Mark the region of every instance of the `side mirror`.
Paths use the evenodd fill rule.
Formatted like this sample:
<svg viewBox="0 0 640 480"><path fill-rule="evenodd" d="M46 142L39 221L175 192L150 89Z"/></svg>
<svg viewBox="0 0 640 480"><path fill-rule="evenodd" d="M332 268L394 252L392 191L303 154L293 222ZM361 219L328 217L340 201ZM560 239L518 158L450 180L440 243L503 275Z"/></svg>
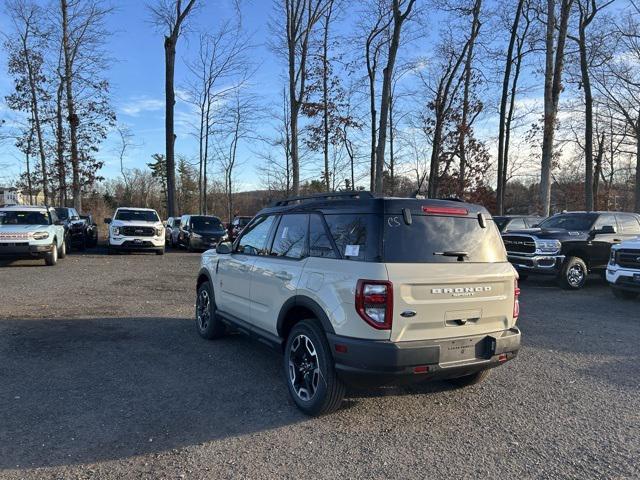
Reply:
<svg viewBox="0 0 640 480"><path fill-rule="evenodd" d="M219 254L230 254L232 251L232 244L229 242L223 242L218 244L216 248L216 252Z"/></svg>
<svg viewBox="0 0 640 480"><path fill-rule="evenodd" d="M80 219L80 217L76 216L72 216L71 219L73 221L81 220Z"/></svg>
<svg viewBox="0 0 640 480"><path fill-rule="evenodd" d="M112 221L112 219L110 218L105 218L104 221L105 224L110 224Z"/></svg>

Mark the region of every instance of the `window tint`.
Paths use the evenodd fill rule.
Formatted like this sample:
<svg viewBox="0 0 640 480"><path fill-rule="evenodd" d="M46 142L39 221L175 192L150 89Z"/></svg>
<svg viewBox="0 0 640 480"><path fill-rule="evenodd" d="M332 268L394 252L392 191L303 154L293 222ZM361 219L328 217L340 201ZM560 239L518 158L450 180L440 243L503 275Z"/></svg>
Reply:
<svg viewBox="0 0 640 480"><path fill-rule="evenodd" d="M308 215L300 214L284 215L280 221L273 243L270 254L273 256L284 257L295 259L300 259L304 255L304 251L308 220Z"/></svg>
<svg viewBox="0 0 640 480"><path fill-rule="evenodd" d="M266 243L274 221L275 217L271 216L268 217L264 216L258 218L249 228L240 239L236 251L240 253L251 255L264 255L266 252Z"/></svg>
<svg viewBox="0 0 640 480"><path fill-rule="evenodd" d="M626 214L616 214L617 219L622 233L627 234L640 234L640 223L636 217L632 215Z"/></svg>
<svg viewBox="0 0 640 480"><path fill-rule="evenodd" d="M527 228L524 219L520 218L516 218L518 219L513 219L508 225L507 229L510 230L524 229Z"/></svg>
<svg viewBox="0 0 640 480"><path fill-rule="evenodd" d="M594 226L594 229L599 229L603 227L604 226L613 226L615 229L617 226L615 216L611 214L604 214L599 216Z"/></svg>
<svg viewBox="0 0 640 480"><path fill-rule="evenodd" d="M326 215L325 218L329 227L332 236L340 253L345 259L352 260L373 260L367 257L367 249L368 231L370 227L369 215ZM376 248L375 242L371 242L373 248Z"/></svg>
<svg viewBox="0 0 640 480"><path fill-rule="evenodd" d="M424 215L414 215L412 224L408 225L402 221L395 221L397 216L386 216L384 239L384 261L391 263L456 263L460 257L465 262L494 263L507 261L506 254L499 232L493 221L487 221L487 228L482 228L476 218ZM459 252L463 252L463 256L455 255Z"/></svg>
<svg viewBox="0 0 640 480"><path fill-rule="evenodd" d="M317 215L310 215L309 236L309 255L313 257L332 258L338 258L326 230L321 216Z"/></svg>
<svg viewBox="0 0 640 480"><path fill-rule="evenodd" d="M563 229L571 231L587 231L591 229L594 222L596 220L597 214L589 213L582 213L578 214L574 213L569 213L567 214L561 214L552 216L540 223L540 228L555 229ZM615 226L615 220L613 224Z"/></svg>

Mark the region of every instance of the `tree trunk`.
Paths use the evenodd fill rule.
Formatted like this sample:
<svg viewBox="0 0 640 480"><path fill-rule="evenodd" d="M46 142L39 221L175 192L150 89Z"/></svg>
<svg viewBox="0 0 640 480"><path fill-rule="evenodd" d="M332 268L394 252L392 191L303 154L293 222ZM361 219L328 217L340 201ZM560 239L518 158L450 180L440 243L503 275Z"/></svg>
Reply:
<svg viewBox="0 0 640 480"><path fill-rule="evenodd" d="M506 111L509 92L509 87L513 57L513 52L517 35L518 28L524 4L524 0L519 0L516 10L510 36L506 59L504 77L503 75L502 91L500 103L499 118L498 158L497 206L498 215L504 214L504 193L506 186L503 179L506 178L506 156L505 151L507 148L505 144L505 137Z"/></svg>
<svg viewBox="0 0 640 480"><path fill-rule="evenodd" d="M176 216L175 203L176 181L175 176L175 150L174 116L175 98L174 83L175 61L177 37L170 35L165 37L164 45L165 55L165 137L166 159L167 181L167 216Z"/></svg>
<svg viewBox="0 0 640 480"><path fill-rule="evenodd" d="M635 133L636 139L636 163L635 182L634 197L635 195L634 210L636 213L640 213L640 128L636 127ZM640 119L636 120L636 125L640 124Z"/></svg>
<svg viewBox="0 0 640 480"><path fill-rule="evenodd" d="M401 28L405 20L412 10L415 0L409 0L404 13L400 11L400 0L393 0L393 30L387 58L387 64L383 71L383 82L381 96L381 102L375 163L375 193L383 193L383 175L387 128L388 117L390 105L391 87L397 53L400 43Z"/></svg>
<svg viewBox="0 0 640 480"><path fill-rule="evenodd" d="M56 103L56 152L57 162L59 197L58 202L60 206L65 206L66 202L66 171L64 157L64 140L63 119L63 115L62 111L63 107L63 94L64 86L63 79L60 78L57 90Z"/></svg>
<svg viewBox="0 0 640 480"><path fill-rule="evenodd" d="M593 100L588 63L586 41L586 26L581 14L579 29L579 51L580 63L582 86L584 91L585 109L585 133L584 144L585 166L585 208L588 212L594 210L594 195L593 186L594 180L593 163Z"/></svg>
<svg viewBox="0 0 640 480"><path fill-rule="evenodd" d="M558 29L557 45L554 59L555 6L555 0L547 0L546 56L545 69L544 118L543 139L541 165L540 194L540 201L542 209L542 216L549 216L551 208L551 170L553 155L554 139L559 99L562 86L561 77L564 59L564 48L567 34L568 22L571 6L573 0L562 0L560 23Z"/></svg>
<svg viewBox="0 0 640 480"><path fill-rule="evenodd" d="M77 128L79 120L75 112L75 108L73 90L73 76L71 52L71 47L69 44L67 0L61 0L62 20L62 40L64 56L64 71L68 120L70 135L70 158L72 166L72 186L73 206L79 213L82 209L80 166L80 161L78 151Z"/></svg>
<svg viewBox="0 0 640 480"><path fill-rule="evenodd" d="M391 186L390 190L390 194L393 196L395 192L395 162L394 139L393 109L393 93L390 97L389 108L389 170Z"/></svg>
<svg viewBox="0 0 640 480"><path fill-rule="evenodd" d="M328 98L329 94L328 83L329 68L328 61L328 41L330 21L332 8L332 4L330 4L329 9L324 18L324 25L322 51L323 74L322 79L323 122L323 148L325 185L327 192L331 191L329 169L329 125Z"/></svg>
<svg viewBox="0 0 640 480"><path fill-rule="evenodd" d="M602 174L602 164L604 153L604 144L605 136L603 132L598 140L598 146L597 153L595 157L595 163L594 168L592 188L593 194L593 210L597 211L599 207L599 181Z"/></svg>

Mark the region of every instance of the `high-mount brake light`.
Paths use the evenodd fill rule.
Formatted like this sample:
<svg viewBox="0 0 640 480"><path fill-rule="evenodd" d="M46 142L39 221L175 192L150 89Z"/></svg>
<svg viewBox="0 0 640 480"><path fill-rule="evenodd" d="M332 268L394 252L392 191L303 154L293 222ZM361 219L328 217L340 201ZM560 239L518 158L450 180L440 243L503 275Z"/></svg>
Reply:
<svg viewBox="0 0 640 480"><path fill-rule="evenodd" d="M389 330L392 326L393 304L393 286L391 282L374 280L361 280L357 282L355 297L355 307L360 317L373 327L379 330Z"/></svg>
<svg viewBox="0 0 640 480"><path fill-rule="evenodd" d="M520 289L518 285L518 281L519 280L515 279L514 288L514 299L513 314L513 318L516 319L519 317L520 310L519 301Z"/></svg>
<svg viewBox="0 0 640 480"><path fill-rule="evenodd" d="M438 215L466 215L469 213L467 209L458 207L441 207L423 206L422 209L424 213Z"/></svg>

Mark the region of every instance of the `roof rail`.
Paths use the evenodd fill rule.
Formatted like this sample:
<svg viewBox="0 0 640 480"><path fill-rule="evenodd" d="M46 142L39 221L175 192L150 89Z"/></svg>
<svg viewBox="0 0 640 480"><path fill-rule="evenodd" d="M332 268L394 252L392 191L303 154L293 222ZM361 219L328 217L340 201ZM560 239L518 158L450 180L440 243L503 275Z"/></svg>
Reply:
<svg viewBox="0 0 640 480"><path fill-rule="evenodd" d="M301 196L293 197L278 201L273 202L270 206L272 207L285 206L297 202L302 203L305 201L340 199L350 198L357 199L370 199L375 198L371 192L367 191L346 191L344 192L334 192Z"/></svg>

